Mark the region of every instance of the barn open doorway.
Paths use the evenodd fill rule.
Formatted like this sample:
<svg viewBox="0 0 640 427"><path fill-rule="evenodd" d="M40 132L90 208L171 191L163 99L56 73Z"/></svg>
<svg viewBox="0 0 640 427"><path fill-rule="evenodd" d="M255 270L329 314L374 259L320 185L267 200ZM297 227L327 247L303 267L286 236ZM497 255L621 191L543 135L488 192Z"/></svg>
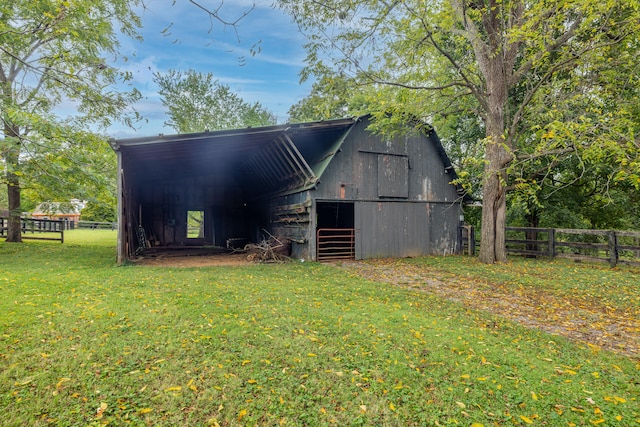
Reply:
<svg viewBox="0 0 640 427"><path fill-rule="evenodd" d="M316 257L317 261L327 261L334 260L355 259L355 234L354 203L350 202L318 202L316 208L316 244L317 252Z"/></svg>
<svg viewBox="0 0 640 427"><path fill-rule="evenodd" d="M186 238L193 239L203 239L205 236L205 212L202 210L188 210L187 215Z"/></svg>

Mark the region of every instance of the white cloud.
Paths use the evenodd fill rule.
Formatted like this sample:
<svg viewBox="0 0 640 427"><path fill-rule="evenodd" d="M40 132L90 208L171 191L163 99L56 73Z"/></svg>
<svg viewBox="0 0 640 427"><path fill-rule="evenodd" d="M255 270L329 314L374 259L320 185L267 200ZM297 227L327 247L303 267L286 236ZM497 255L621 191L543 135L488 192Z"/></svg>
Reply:
<svg viewBox="0 0 640 427"><path fill-rule="evenodd" d="M298 75L304 64L305 53L302 47L304 39L289 17L281 11L271 7L271 0L227 0L222 3L218 0L201 0L203 4L215 6L222 4L221 15L229 20L236 19L255 4L255 8L234 27L226 26L214 20L188 0L163 0L149 0L146 4L146 9L139 12L142 17L144 41L140 43L126 38L121 41L121 56L129 58L126 62L121 59L116 64L119 68L132 74L135 87L140 90L144 97L134 108L149 120L134 132L126 128L112 127L113 135L120 137L152 135L159 133L174 133L162 124L166 120L165 109L157 94L157 88L153 81L153 74L171 69L186 70L190 68L202 72L210 72L221 82L227 84L247 102L258 102L275 114L281 122L286 120L288 108L309 93L310 83L300 85ZM261 49L259 53L252 55L251 48L258 41Z"/></svg>

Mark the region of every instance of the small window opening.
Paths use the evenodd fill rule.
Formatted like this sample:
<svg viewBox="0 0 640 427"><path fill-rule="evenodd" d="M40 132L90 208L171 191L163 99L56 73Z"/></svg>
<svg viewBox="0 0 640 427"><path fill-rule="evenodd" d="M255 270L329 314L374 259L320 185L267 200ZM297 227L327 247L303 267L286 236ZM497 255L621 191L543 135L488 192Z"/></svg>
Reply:
<svg viewBox="0 0 640 427"><path fill-rule="evenodd" d="M205 238L204 227L204 211L198 210L191 211L187 211L187 238Z"/></svg>

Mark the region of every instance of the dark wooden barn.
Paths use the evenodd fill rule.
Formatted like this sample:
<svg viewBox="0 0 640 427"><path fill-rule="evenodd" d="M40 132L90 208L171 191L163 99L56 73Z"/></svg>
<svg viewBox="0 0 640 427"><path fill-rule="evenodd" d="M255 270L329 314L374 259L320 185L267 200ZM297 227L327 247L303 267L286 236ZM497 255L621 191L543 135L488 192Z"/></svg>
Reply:
<svg viewBox="0 0 640 427"><path fill-rule="evenodd" d="M459 231L462 198L458 188L451 183L456 175L435 131L408 127L402 137L388 138L368 132L369 117L222 131L113 140L111 144L118 156L118 207L119 215L118 262L134 257L150 245L156 250L184 247L225 247L243 242L260 242L271 235L291 242L291 255L298 259L319 260L342 258L358 259L456 253L460 250Z"/></svg>

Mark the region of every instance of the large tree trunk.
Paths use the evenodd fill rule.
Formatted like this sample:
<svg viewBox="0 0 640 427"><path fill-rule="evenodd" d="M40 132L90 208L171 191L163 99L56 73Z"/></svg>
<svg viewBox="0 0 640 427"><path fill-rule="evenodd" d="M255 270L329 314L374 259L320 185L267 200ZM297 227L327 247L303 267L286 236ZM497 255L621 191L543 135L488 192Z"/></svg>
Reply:
<svg viewBox="0 0 640 427"><path fill-rule="evenodd" d="M475 43L476 54L486 85L486 98L483 99L485 107L486 142L485 153L485 166L483 184L483 200L481 242L479 260L484 263L506 262L507 258L505 240L507 167L513 159L512 145L506 130L506 109L508 98L511 66L516 50L507 53L501 44L500 21L493 11L483 22L488 36L488 44Z"/></svg>
<svg viewBox="0 0 640 427"><path fill-rule="evenodd" d="M484 173L483 192L483 200L480 249L479 260L484 263L503 262L507 260L507 255L505 241L506 209L505 166L509 163L504 161L508 154L502 142L489 141L486 150L486 164Z"/></svg>
<svg viewBox="0 0 640 427"><path fill-rule="evenodd" d="M21 197L19 179L16 174L10 172L7 173L8 189L8 202L9 216L6 242L12 242L21 243L22 241L21 226Z"/></svg>
<svg viewBox="0 0 640 427"><path fill-rule="evenodd" d="M2 154L4 155L6 164L5 166L7 186L9 218L8 222L6 242L22 243L21 224L21 192L19 176L14 172L19 164L20 150L17 127L13 125L5 118L4 135L5 133L5 143L9 144Z"/></svg>
<svg viewBox="0 0 640 427"><path fill-rule="evenodd" d="M506 168L512 160L511 146L505 138L504 114L508 91L505 83L504 64L495 59L485 61L489 65L484 68L489 94L487 98L488 109L486 117L486 129L485 166L483 184L483 202L481 232L481 240L479 260L484 263L506 262L507 258L505 239L506 213Z"/></svg>
<svg viewBox="0 0 640 427"><path fill-rule="evenodd" d="M507 260L505 241L506 203L506 168L512 160L512 147L508 136L505 117L512 70L518 50L518 45L507 42L499 2L495 0L490 0L486 7L479 27L467 15L468 11L478 9L475 3L468 7L466 2L456 1L455 3L467 31L467 36L472 45L486 88L474 94L484 108L484 115L486 130L485 167L483 177L483 200L481 238L479 260L484 263L503 262ZM513 20L522 15L524 9L514 4Z"/></svg>

